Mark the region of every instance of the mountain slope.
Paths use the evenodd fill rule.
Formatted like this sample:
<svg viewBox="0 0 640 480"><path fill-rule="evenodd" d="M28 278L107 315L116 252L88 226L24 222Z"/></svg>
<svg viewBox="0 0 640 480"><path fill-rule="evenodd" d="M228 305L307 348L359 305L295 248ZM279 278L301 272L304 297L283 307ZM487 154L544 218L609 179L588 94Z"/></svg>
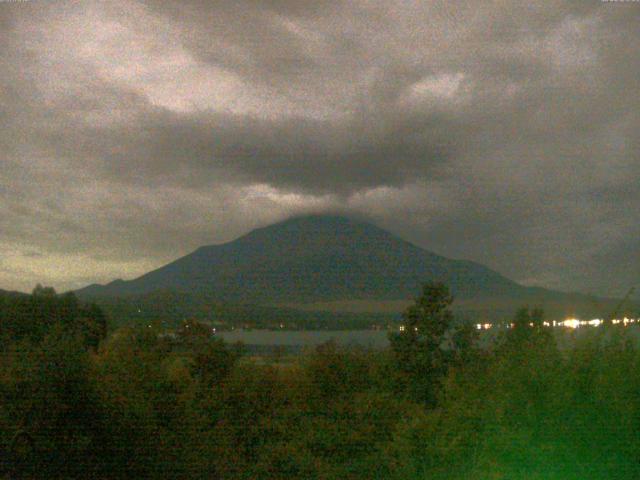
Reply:
<svg viewBox="0 0 640 480"><path fill-rule="evenodd" d="M122 296L143 294L162 289L171 289L212 294L223 300L262 303L329 301L349 299L404 299L414 297L422 283L429 280L442 280L449 284L455 295L461 298L513 296L524 291L523 287L484 266L469 261L453 260L433 254L399 238L371 224L336 216L306 216L292 219L253 231L229 243L203 247L169 264L131 281L118 280L105 286L93 285L78 291L81 296Z"/></svg>

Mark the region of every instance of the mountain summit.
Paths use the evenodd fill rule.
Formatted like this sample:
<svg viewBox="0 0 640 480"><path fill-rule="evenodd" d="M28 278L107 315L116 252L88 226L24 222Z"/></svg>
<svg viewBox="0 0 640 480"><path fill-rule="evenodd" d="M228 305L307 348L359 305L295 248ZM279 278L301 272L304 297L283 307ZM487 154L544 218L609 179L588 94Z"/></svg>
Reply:
<svg viewBox="0 0 640 480"><path fill-rule="evenodd" d="M260 303L306 302L373 299L378 300L408 299L416 295L424 281L439 280L446 282L458 298L511 296L526 288L475 262L448 259L420 248L372 224L344 217L315 215L294 218L253 231L231 242L203 247L169 264L131 281L118 280L105 286L93 285L78 291L82 296L123 296L143 294L163 289L204 293L224 301Z"/></svg>

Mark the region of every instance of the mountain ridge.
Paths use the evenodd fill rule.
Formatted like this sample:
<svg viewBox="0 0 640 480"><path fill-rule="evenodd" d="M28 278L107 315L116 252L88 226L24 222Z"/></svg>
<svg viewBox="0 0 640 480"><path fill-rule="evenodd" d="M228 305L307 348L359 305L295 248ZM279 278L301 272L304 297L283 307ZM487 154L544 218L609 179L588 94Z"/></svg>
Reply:
<svg viewBox="0 0 640 480"><path fill-rule="evenodd" d="M190 299L197 295L205 303L214 300L231 304L248 304L293 307L308 311L313 305L324 311L335 311L341 304L348 310L362 310L362 305L371 305L370 311L383 304L388 309L414 298L426 281L442 281L451 287L458 308L486 312L487 317L498 311L505 314L522 305L540 306L556 315L605 315L612 307L613 300L520 285L488 267L472 261L446 258L420 247L368 222L336 215L306 215L292 218L253 230L229 242L200 247L188 254L132 280L115 280L105 285L91 285L76 291L80 297L97 299L119 297L142 298L156 291L184 292Z"/></svg>
<svg viewBox="0 0 640 480"><path fill-rule="evenodd" d="M157 289L170 288L181 290L211 291L214 287L227 297L236 300L256 299L261 302L287 300L292 297L307 300L340 300L348 298L369 298L402 299L415 292L423 281L440 279L450 284L453 291L462 295L481 294L488 288L509 291L523 287L485 266L466 260L452 260L421 248L372 224L340 216L313 215L294 218L253 230L235 240L217 245L202 246L187 255L132 280L116 280L105 285L91 285L77 291L79 295L91 296L145 294Z"/></svg>

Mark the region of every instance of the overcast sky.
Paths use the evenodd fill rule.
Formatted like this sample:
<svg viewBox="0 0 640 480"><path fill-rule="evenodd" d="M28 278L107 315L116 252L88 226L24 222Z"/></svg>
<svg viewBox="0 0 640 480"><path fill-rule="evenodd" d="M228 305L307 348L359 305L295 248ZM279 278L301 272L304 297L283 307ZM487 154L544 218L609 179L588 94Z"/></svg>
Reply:
<svg viewBox="0 0 640 480"><path fill-rule="evenodd" d="M120 278L133 278L204 245L228 241L254 228L304 212L352 212L441 255L478 261L522 283L619 296L640 278L640 3L591 0L528 2L368 0L238 0L228 1L162 0L110 2L32 0L0 3L0 289L31 290L37 281L63 290Z"/></svg>

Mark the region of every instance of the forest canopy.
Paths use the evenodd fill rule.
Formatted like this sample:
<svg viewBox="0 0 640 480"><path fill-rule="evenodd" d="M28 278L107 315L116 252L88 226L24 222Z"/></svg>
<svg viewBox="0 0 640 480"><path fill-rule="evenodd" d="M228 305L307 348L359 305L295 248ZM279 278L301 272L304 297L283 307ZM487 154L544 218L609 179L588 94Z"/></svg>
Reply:
<svg viewBox="0 0 640 480"><path fill-rule="evenodd" d="M106 319L98 307L80 304L72 295L57 295L52 289L37 287L31 295L3 295L0 304L0 450L4 472L16 478L54 478L385 479L565 479L640 478L640 355L629 329L616 325L585 331L581 336L553 332L542 325L543 312L523 308L514 316L514 328L504 330L492 344L482 346L472 331L455 323L449 308L452 299L445 285L426 285L418 299L404 314L405 329L392 335L389 349L373 351L341 348L331 342L285 362L281 358L259 359L243 356L241 347L225 344L198 322L185 323L171 339L153 328L128 325L106 334Z"/></svg>

